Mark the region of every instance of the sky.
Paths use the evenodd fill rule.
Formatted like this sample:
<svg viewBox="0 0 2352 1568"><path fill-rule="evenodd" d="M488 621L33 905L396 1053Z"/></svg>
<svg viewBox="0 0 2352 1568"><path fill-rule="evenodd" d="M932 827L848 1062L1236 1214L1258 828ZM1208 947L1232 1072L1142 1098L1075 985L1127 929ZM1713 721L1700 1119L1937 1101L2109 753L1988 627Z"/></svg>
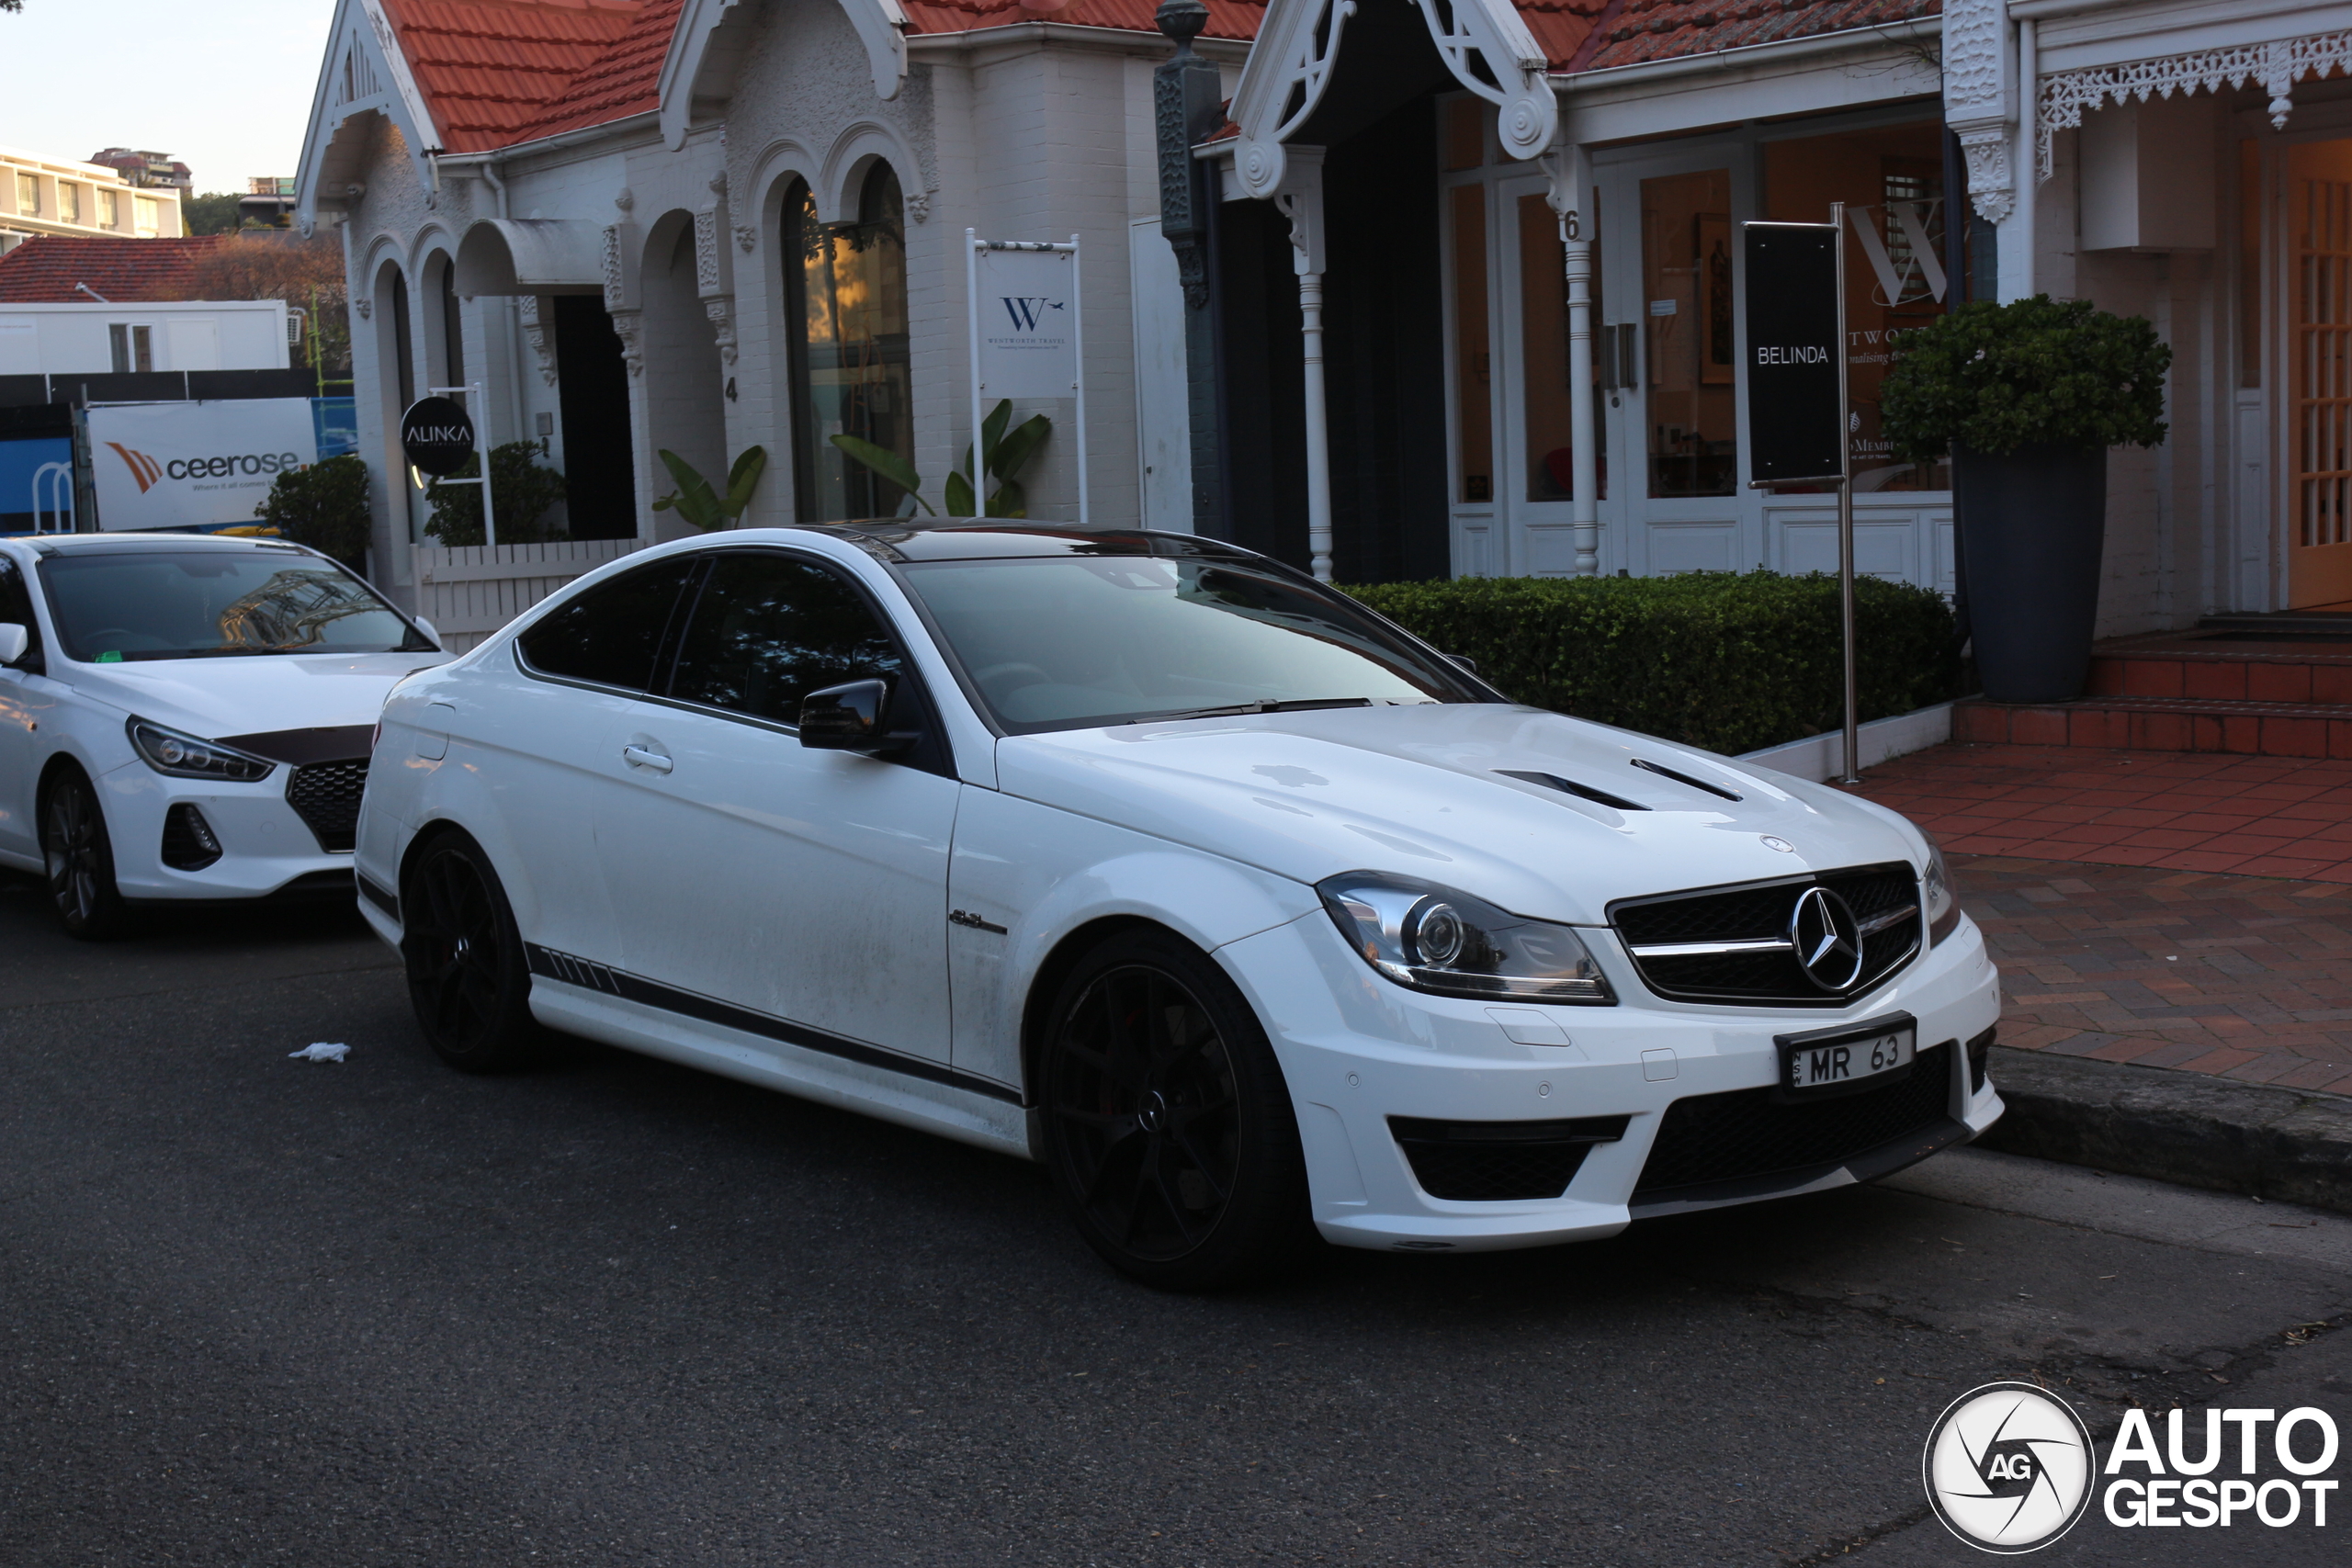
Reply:
<svg viewBox="0 0 2352 1568"><path fill-rule="evenodd" d="M197 191L243 192L248 176L296 175L310 107L334 6L329 0L26 0L21 12L0 15L0 143L47 157L82 160L112 144L166 152L191 166Z"/></svg>

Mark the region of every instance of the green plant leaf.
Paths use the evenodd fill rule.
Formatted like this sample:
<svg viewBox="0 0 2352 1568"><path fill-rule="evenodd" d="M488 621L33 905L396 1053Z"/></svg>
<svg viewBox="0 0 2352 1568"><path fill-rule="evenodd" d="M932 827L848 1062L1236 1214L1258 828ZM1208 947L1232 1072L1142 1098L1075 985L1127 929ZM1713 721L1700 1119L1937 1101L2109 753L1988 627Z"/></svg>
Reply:
<svg viewBox="0 0 2352 1568"><path fill-rule="evenodd" d="M712 531L725 520L718 500L707 479L685 459L669 449L658 449L657 454L680 487L673 504L681 518L703 531Z"/></svg>
<svg viewBox="0 0 2352 1568"><path fill-rule="evenodd" d="M933 510L921 496L921 478L911 464L899 454L859 437L847 434L833 434L829 440L847 455L913 496L926 513Z"/></svg>
<svg viewBox="0 0 2352 1568"><path fill-rule="evenodd" d="M972 487L967 478L962 472L951 472L944 485L944 505L946 515L957 517L967 517L975 514Z"/></svg>
<svg viewBox="0 0 2352 1568"><path fill-rule="evenodd" d="M763 446L755 445L746 448L736 459L729 473L727 506L729 518L740 518L766 466L767 458Z"/></svg>
<svg viewBox="0 0 2352 1568"><path fill-rule="evenodd" d="M981 432L981 450L988 471L992 474L998 473L1000 446L1012 411L1010 399L1001 400L984 417Z"/></svg>
<svg viewBox="0 0 2352 1568"><path fill-rule="evenodd" d="M1006 480L990 495L986 516L1022 520L1026 517L1025 491L1017 480Z"/></svg>
<svg viewBox="0 0 2352 1568"><path fill-rule="evenodd" d="M1016 478L1051 433L1051 423L1044 414L1032 417L1001 439L995 448L990 465L990 474L998 479L1009 481Z"/></svg>

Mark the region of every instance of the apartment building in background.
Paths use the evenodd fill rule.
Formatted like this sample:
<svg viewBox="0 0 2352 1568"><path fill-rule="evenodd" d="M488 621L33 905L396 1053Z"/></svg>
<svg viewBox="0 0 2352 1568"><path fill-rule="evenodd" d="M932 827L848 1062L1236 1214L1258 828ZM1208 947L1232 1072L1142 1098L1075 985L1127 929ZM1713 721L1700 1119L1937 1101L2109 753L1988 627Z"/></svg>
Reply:
<svg viewBox="0 0 2352 1568"><path fill-rule="evenodd" d="M132 156L144 161L162 158L163 154L125 154L120 164L55 159L0 144L0 254L34 236L147 238L177 238L186 232L181 204L188 176L185 165L165 161L160 172L141 166L149 178L134 179L122 165Z"/></svg>

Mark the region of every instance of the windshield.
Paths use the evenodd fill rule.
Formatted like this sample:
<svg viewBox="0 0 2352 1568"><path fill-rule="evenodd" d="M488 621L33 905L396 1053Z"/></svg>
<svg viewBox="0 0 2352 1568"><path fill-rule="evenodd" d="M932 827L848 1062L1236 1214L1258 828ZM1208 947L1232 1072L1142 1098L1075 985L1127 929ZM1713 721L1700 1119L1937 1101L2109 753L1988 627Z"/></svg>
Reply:
<svg viewBox="0 0 2352 1568"><path fill-rule="evenodd" d="M88 663L232 655L431 651L431 645L363 583L322 558L288 550L232 549L75 552L49 556L40 567L61 641L67 657Z"/></svg>
<svg viewBox="0 0 2352 1568"><path fill-rule="evenodd" d="M1063 558L912 562L901 570L1003 729L1015 734L1168 717L1307 707L1489 700L1340 596L1244 563L1152 558Z"/></svg>

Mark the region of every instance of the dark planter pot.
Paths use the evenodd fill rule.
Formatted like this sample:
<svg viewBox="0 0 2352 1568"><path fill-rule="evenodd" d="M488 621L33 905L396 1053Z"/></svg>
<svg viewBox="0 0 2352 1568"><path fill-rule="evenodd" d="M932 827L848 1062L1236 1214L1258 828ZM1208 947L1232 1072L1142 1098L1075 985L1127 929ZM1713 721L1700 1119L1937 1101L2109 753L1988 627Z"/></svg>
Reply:
<svg viewBox="0 0 2352 1568"><path fill-rule="evenodd" d="M2011 703L2060 703L2080 697L2086 682L2100 582L2106 492L2106 450L2034 446L1996 457L1961 448L1954 463L1955 502L1974 654L1985 697Z"/></svg>

